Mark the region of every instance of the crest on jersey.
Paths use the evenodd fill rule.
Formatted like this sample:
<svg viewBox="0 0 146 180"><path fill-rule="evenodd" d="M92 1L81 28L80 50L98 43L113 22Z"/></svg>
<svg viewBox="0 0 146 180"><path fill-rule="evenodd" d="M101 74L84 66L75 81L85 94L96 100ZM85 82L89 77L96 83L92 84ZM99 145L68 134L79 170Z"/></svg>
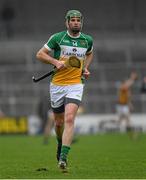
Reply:
<svg viewBox="0 0 146 180"><path fill-rule="evenodd" d="M87 45L85 44L87 43L83 40L80 40L80 44L83 46Z"/></svg>
<svg viewBox="0 0 146 180"><path fill-rule="evenodd" d="M74 47L75 45L77 48L77 41L72 41Z"/></svg>

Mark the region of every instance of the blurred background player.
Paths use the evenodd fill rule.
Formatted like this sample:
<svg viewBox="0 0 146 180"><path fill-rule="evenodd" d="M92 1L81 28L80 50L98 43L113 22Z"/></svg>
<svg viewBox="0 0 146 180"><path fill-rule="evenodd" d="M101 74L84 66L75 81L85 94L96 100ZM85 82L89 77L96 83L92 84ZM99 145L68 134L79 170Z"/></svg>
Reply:
<svg viewBox="0 0 146 180"><path fill-rule="evenodd" d="M51 109L50 110L49 109L47 113L48 117L47 115L48 118L47 118L43 133L44 140L43 138L43 140L44 144L48 144L50 135L51 135L51 132L54 126L54 115Z"/></svg>
<svg viewBox="0 0 146 180"><path fill-rule="evenodd" d="M133 72L132 72L128 80L123 81L119 87L118 92L119 90L118 95L118 102L117 106L118 122L120 126L123 120L124 120L126 124L126 130L128 133L131 132L132 129L130 119L130 113L133 109L132 100L132 95L131 88L137 78L137 73Z"/></svg>
<svg viewBox="0 0 146 180"><path fill-rule="evenodd" d="M48 144L49 140L49 137L51 133L51 131L54 126L54 118L53 113L51 109L50 98L49 98L46 96L42 96L40 99L40 101L38 105L38 114L41 120L41 132L39 132L43 134L43 142L44 144Z"/></svg>
<svg viewBox="0 0 146 180"><path fill-rule="evenodd" d="M142 81L141 88L141 93L146 93L146 76L145 76Z"/></svg>

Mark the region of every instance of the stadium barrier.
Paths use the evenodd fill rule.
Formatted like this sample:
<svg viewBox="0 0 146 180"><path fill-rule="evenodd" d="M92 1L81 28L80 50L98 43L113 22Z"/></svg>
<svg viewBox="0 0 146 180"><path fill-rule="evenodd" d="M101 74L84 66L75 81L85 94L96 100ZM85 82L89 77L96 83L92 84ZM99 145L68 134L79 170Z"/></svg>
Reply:
<svg viewBox="0 0 146 180"><path fill-rule="evenodd" d="M4 118L0 118L0 134L27 134L28 132L28 121L26 117L2 117Z"/></svg>
<svg viewBox="0 0 146 180"><path fill-rule="evenodd" d="M124 120L123 123L119 126L117 119L117 115L115 114L105 114L107 115L99 114L82 114L84 115L79 115L76 117L75 126L75 134L93 134L97 133L116 132L120 132L122 133L126 131L126 126ZM32 116L24 117L8 117L0 118L0 134L24 134L33 135L40 134L41 130L41 121L38 116L34 115L30 115ZM132 115L131 116L131 124L132 128L136 131L146 132L146 114L134 114ZM55 133L53 128L52 133L53 136Z"/></svg>
<svg viewBox="0 0 146 180"><path fill-rule="evenodd" d="M77 116L77 118L75 122L75 133L80 134L92 134L97 133L114 132L122 132L120 133L126 132L126 125L124 121L123 121L121 125L119 127L118 118L116 114L105 114L107 115L99 114L91 114L93 115L88 114L90 115L85 115ZM146 114L134 114L132 115L131 116L131 126L135 131L139 131L146 132Z"/></svg>

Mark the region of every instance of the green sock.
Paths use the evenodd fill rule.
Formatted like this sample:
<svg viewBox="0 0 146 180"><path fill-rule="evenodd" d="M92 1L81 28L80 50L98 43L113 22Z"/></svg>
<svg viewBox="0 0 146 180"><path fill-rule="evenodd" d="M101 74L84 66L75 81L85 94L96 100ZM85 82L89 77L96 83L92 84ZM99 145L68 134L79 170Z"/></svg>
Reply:
<svg viewBox="0 0 146 180"><path fill-rule="evenodd" d="M69 152L70 148L71 147L63 145L61 149L61 154L60 158L64 161L68 160L67 159L67 156Z"/></svg>

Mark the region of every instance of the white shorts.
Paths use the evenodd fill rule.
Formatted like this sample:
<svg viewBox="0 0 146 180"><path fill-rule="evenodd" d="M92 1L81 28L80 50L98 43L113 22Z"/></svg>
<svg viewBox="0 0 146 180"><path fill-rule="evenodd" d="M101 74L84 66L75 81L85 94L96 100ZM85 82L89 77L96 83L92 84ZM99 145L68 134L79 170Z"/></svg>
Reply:
<svg viewBox="0 0 146 180"><path fill-rule="evenodd" d="M128 115L130 112L129 106L127 105L122 105L118 104L116 108L118 115Z"/></svg>
<svg viewBox="0 0 146 180"><path fill-rule="evenodd" d="M55 85L51 83L50 86L50 94L51 102L51 106L54 112L55 112L55 108L57 113L65 111L64 110L64 105L68 103L74 103L78 105L79 105L82 99L83 92L84 86L83 84L68 85L64 86ZM61 109L59 108L62 107Z"/></svg>

